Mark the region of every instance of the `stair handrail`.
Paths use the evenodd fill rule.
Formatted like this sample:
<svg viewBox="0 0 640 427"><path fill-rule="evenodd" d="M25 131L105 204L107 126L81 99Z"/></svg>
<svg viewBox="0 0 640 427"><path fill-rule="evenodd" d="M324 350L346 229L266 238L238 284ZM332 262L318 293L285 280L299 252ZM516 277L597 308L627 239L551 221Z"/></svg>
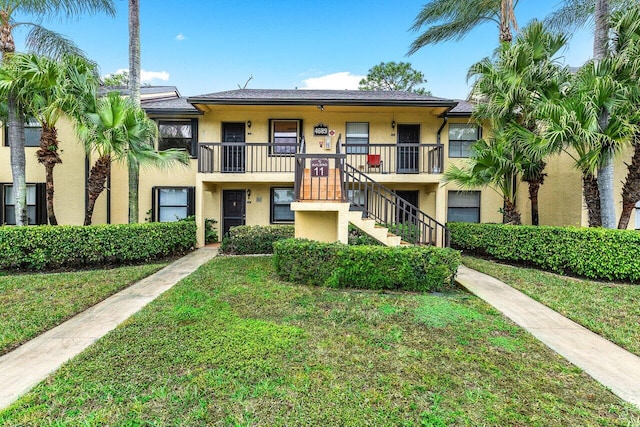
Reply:
<svg viewBox="0 0 640 427"><path fill-rule="evenodd" d="M392 190L384 186L346 162L343 168L345 175L344 185L346 189L365 190L365 203L363 207L363 217L370 218L388 227L392 233L400 236L403 241L419 244L449 246L449 232L445 225L439 222L412 204L401 198ZM345 191L348 201L355 206L360 206L352 195Z"/></svg>

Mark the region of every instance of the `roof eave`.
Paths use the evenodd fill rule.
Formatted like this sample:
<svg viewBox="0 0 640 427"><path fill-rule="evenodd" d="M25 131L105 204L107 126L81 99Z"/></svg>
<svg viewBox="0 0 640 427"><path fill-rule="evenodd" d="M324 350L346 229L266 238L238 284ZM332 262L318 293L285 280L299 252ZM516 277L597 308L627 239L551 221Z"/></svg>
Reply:
<svg viewBox="0 0 640 427"><path fill-rule="evenodd" d="M186 100L192 104L215 105L254 105L303 106L314 106L318 105L331 106L383 106L406 107L447 107L452 108L458 103L447 101L403 100L347 100L325 99L237 99L231 98L213 99L201 97L191 97Z"/></svg>
<svg viewBox="0 0 640 427"><path fill-rule="evenodd" d="M180 116L199 116L204 114L201 110L192 110L168 109L164 109L144 108L143 108L147 114L155 115Z"/></svg>

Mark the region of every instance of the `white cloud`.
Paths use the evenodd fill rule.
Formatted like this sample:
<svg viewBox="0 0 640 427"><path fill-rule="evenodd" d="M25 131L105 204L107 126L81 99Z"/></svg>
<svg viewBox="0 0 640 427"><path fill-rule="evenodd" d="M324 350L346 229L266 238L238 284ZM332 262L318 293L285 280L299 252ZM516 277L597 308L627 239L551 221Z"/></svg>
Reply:
<svg viewBox="0 0 640 427"><path fill-rule="evenodd" d="M176 40L181 41L185 40L186 38L184 34L180 33L176 36Z"/></svg>
<svg viewBox="0 0 640 427"><path fill-rule="evenodd" d="M355 75L348 72L339 72L337 73L329 74L324 76L309 78L302 81L304 85L301 89L330 89L343 90L348 89L353 90L358 89L359 81L367 76Z"/></svg>
<svg viewBox="0 0 640 427"><path fill-rule="evenodd" d="M155 80L168 81L170 77L169 73L165 71L151 71L141 70L141 82L149 82Z"/></svg>

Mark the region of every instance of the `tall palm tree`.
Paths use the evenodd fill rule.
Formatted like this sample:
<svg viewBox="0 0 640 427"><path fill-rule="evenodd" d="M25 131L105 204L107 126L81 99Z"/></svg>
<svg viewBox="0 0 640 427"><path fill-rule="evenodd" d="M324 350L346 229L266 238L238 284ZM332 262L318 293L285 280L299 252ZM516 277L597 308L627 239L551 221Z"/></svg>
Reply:
<svg viewBox="0 0 640 427"><path fill-rule="evenodd" d="M566 44L566 36L553 34L545 30L541 22L534 22L524 28L512 44L503 44L498 48L495 60L485 59L471 67L468 76L477 78L472 88L471 97L479 101L472 116L479 122L489 122L494 129L499 129L509 135L513 150L519 152L523 159L522 168L522 179L529 184L529 196L531 203L532 224L539 225L538 204L538 193L546 175L544 171L546 164L544 159L551 154L541 150L538 121L535 115L536 105L542 99L559 97L569 72L560 67L555 58L558 52Z"/></svg>
<svg viewBox="0 0 640 427"><path fill-rule="evenodd" d="M140 41L139 2L139 0L129 0L129 25L129 79L128 83L130 96L135 105L140 106ZM128 176L129 194L128 198L129 210L129 223L137 223L139 219L139 166L135 159L128 163Z"/></svg>
<svg viewBox="0 0 640 427"><path fill-rule="evenodd" d="M0 95L5 96L11 92L15 94L25 113L36 120L42 128L40 140L40 148L37 152L38 161L46 168L46 201L48 221L50 225L57 225L53 204L54 189L53 168L62 162L59 153L59 144L56 127L58 122L63 115L74 117L78 115L83 105L81 100L86 92L95 92L99 81L95 65L78 56L65 56L61 61L34 54L16 54L12 59L0 72Z"/></svg>
<svg viewBox="0 0 640 427"><path fill-rule="evenodd" d="M444 174L444 181L456 183L461 189L474 189L480 187L488 187L499 193L503 200L503 223L521 225L521 216L517 209L517 199L518 185L522 171L523 158L521 153L514 150L507 134L497 129L491 139L483 139L476 142L471 149L473 153L466 164L461 166L451 165Z"/></svg>
<svg viewBox="0 0 640 427"><path fill-rule="evenodd" d="M130 99L121 97L120 93L112 92L105 96L94 100L85 113L78 128L78 136L85 146L87 154L94 154L97 158L91 169L88 179L88 189L89 199L84 224L90 226L96 201L104 189L107 178L110 173L112 161L130 162L135 159L139 164L160 167L166 167L178 164L189 165L189 157L186 151L174 149L158 152L154 150L153 143L157 130L154 122L148 118L142 109L134 105Z"/></svg>
<svg viewBox="0 0 640 427"><path fill-rule="evenodd" d="M26 45L29 51L51 55L74 52L79 53L78 49L67 39L37 24L15 22L14 17L18 15L25 16L32 16L38 19L60 16L71 17L86 13L104 12L115 16L115 6L112 0L0 0L0 48L2 64L9 60L15 51L15 42L13 36L13 27L30 25L31 29L26 38ZM16 225L23 225L27 224L24 137L24 115L14 94L10 93L8 97L8 140L9 140L14 192L16 196L15 207Z"/></svg>
<svg viewBox="0 0 640 427"><path fill-rule="evenodd" d="M416 32L426 28L412 43L409 50L409 55L413 54L424 46L450 40L460 40L474 28L486 22L493 22L498 25L500 42L512 42L512 30L517 30L517 24L514 11L518 0L432 0L426 3L415 19L411 29Z"/></svg>

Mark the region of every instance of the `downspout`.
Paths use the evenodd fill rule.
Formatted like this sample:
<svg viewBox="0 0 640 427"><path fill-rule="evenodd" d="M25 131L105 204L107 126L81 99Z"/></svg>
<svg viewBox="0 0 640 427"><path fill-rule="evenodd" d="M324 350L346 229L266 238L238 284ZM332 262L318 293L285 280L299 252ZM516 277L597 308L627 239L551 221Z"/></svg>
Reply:
<svg viewBox="0 0 640 427"><path fill-rule="evenodd" d="M448 120L447 116L444 116L442 125L440 127L437 132L437 144L440 145L441 145L441 133L443 129L446 125Z"/></svg>

